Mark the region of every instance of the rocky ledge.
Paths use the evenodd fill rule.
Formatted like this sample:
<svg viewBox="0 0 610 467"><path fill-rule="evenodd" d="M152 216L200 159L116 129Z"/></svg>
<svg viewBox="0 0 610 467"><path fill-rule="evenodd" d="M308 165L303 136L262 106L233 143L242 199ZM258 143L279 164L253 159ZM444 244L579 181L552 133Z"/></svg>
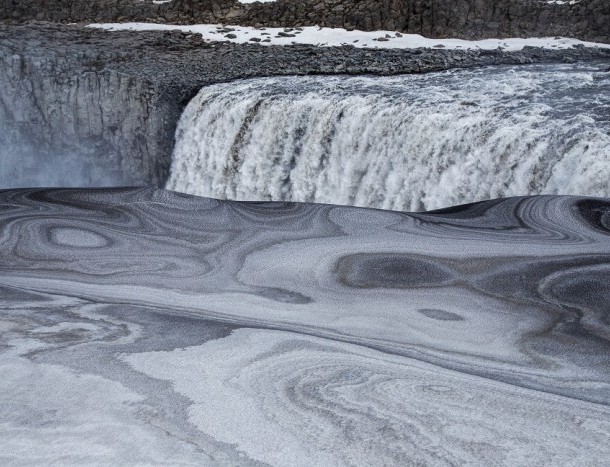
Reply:
<svg viewBox="0 0 610 467"><path fill-rule="evenodd" d="M4 7L0 6L0 20L22 21L27 20L43 20L59 22L99 22L144 21L162 23L218 23L274 27L315 25L331 27L354 28L364 30L395 30L400 32L420 34L429 37L458 37L472 39L503 37L566 36L592 41L610 42L610 2L603 0L558 1L554 0L300 0L278 0L266 3L241 3L237 0L169 0L165 1L145 0L4 0Z"/></svg>
<svg viewBox="0 0 610 467"><path fill-rule="evenodd" d="M31 22L12 25L0 24L0 85L3 91L0 95L0 181L3 186L14 186L14 180L27 180L27 169L38 175L48 166L56 168L55 160L76 161L89 178L86 184L163 184L168 174L176 124L186 104L204 85L257 76L319 74L372 74L385 75L436 71L455 67L597 60L610 60L610 49L576 47L568 50L552 50L529 47L517 52L471 50L467 51L427 49L403 50L375 50L347 47L323 48L305 45L283 46L262 46L254 44L206 43L197 35L178 32L112 32L75 26ZM72 184L61 179L57 184Z"/></svg>

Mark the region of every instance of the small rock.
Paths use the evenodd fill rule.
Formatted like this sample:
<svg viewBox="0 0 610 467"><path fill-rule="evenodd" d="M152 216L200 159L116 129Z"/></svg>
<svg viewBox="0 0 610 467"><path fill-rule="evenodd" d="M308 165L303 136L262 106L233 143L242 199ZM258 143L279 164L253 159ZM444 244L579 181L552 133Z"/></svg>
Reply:
<svg viewBox="0 0 610 467"><path fill-rule="evenodd" d="M249 39L251 42L261 42L261 39L256 37L253 37Z"/></svg>
<svg viewBox="0 0 610 467"><path fill-rule="evenodd" d="M385 37L379 37L381 38L374 39L372 40L383 41L389 41L389 39Z"/></svg>
<svg viewBox="0 0 610 467"><path fill-rule="evenodd" d="M227 34L223 37L225 37L229 39L236 39L237 37L237 35L230 33L231 34Z"/></svg>

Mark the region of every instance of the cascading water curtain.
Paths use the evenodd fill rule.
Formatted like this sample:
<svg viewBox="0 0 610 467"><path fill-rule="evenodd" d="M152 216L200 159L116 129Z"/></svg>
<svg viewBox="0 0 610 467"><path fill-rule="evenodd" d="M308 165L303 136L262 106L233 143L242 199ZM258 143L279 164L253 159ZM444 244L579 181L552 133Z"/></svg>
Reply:
<svg viewBox="0 0 610 467"><path fill-rule="evenodd" d="M168 188L196 195L242 200L291 200L365 206L387 209L420 211L498 197L541 194L573 194L610 197L610 74L604 71L604 64L573 64L510 67L506 66L397 77L290 77L255 79L205 87L189 104L180 121Z"/></svg>

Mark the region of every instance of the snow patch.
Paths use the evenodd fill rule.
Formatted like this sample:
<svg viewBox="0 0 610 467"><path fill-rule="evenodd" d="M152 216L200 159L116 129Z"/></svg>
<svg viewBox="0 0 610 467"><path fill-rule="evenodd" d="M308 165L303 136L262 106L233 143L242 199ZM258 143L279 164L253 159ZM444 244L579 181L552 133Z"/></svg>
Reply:
<svg viewBox="0 0 610 467"><path fill-rule="evenodd" d="M160 31L177 30L201 35L205 42L222 41L237 43L254 43L264 45L278 45L307 44L325 47L350 45L361 48L396 49L431 48L448 49L476 49L491 50L500 48L509 51L521 50L526 46L560 49L566 49L578 45L593 47L610 48L610 44L586 42L575 39L562 37L490 39L474 41L458 39L431 39L415 34L404 34L393 31L364 31L354 30L350 31L340 28L323 28L315 26L299 28L259 28L239 26L224 26L216 24L182 25L172 25L149 23L96 23L88 26L113 31L122 30L145 31Z"/></svg>

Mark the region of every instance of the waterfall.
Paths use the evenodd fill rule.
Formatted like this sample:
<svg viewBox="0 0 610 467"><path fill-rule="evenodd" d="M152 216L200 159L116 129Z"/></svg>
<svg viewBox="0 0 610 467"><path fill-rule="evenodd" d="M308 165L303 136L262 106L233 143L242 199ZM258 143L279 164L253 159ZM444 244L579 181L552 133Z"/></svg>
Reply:
<svg viewBox="0 0 610 467"><path fill-rule="evenodd" d="M252 79L206 87L187 105L178 127L172 166L167 188L196 195L241 200L290 200L364 206L386 209L420 211L505 196L547 194L610 196L610 73L603 71L608 64L507 66L394 77L311 76Z"/></svg>

